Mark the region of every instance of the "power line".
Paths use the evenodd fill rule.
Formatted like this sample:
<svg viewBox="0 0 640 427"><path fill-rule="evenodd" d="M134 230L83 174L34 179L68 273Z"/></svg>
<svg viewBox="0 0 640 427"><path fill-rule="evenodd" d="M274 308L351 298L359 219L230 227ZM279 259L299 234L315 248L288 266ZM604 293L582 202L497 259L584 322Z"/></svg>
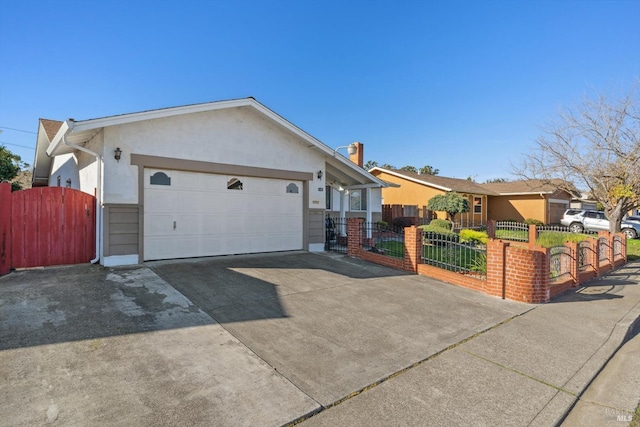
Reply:
<svg viewBox="0 0 640 427"><path fill-rule="evenodd" d="M27 146L17 144L9 143L4 141L0 141L0 144L4 144L9 145L16 146L29 149L35 151L35 148L34 148Z"/></svg>
<svg viewBox="0 0 640 427"><path fill-rule="evenodd" d="M8 127L2 126L0 126L0 128L5 129L21 132L32 134L38 134L35 132L24 130Z"/></svg>

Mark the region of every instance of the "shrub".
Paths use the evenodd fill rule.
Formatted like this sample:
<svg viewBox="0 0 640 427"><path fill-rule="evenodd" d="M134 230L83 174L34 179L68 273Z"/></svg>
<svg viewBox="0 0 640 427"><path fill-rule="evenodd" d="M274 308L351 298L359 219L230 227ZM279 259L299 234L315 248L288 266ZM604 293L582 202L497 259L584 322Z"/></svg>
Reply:
<svg viewBox="0 0 640 427"><path fill-rule="evenodd" d="M393 224L394 228L401 228L410 227L410 226L414 225L414 220L416 220L412 217L398 217L393 220Z"/></svg>
<svg viewBox="0 0 640 427"><path fill-rule="evenodd" d="M434 226L430 224L417 227L425 232L425 240L434 240L436 241L441 240L453 242L459 242L459 238L458 234L449 230L445 228Z"/></svg>
<svg viewBox="0 0 640 427"><path fill-rule="evenodd" d="M486 232L468 229L464 229L460 231L460 240L463 242L468 242L475 243L486 244L488 240L488 236Z"/></svg>
<svg viewBox="0 0 640 427"><path fill-rule="evenodd" d="M528 218L524 220L524 223L530 225L542 226L545 224L541 221L536 219L530 218Z"/></svg>
<svg viewBox="0 0 640 427"><path fill-rule="evenodd" d="M374 224L376 225L378 229L383 230L387 229L388 225L389 224L385 221L380 220L382 221L378 221Z"/></svg>
<svg viewBox="0 0 640 427"><path fill-rule="evenodd" d="M452 228L452 224L450 221L441 219L433 219L430 223L429 225L435 227L439 228L443 228L447 230L451 230Z"/></svg>

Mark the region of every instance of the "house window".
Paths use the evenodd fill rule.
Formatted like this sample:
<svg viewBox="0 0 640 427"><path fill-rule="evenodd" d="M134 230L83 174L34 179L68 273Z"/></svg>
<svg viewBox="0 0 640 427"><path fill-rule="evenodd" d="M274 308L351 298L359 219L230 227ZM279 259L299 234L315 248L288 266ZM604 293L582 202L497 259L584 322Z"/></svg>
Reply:
<svg viewBox="0 0 640 427"><path fill-rule="evenodd" d="M236 178L233 178L229 180L227 184L227 189L232 190L243 190L243 184L240 180Z"/></svg>
<svg viewBox="0 0 640 427"><path fill-rule="evenodd" d="M482 212L482 197L474 197L473 202L473 212L476 214L481 214Z"/></svg>
<svg viewBox="0 0 640 427"><path fill-rule="evenodd" d="M171 178L164 173L162 172L156 172L155 174L150 177L150 184L153 185L165 185L170 186L171 184Z"/></svg>
<svg viewBox="0 0 640 427"><path fill-rule="evenodd" d="M288 186L287 184L286 191L288 193L292 193L297 194L299 191L297 184L291 183Z"/></svg>
<svg viewBox="0 0 640 427"><path fill-rule="evenodd" d="M351 190L349 195L349 199L350 211L362 211L366 210L367 205L366 194L366 189L360 189L356 190Z"/></svg>
<svg viewBox="0 0 640 427"><path fill-rule="evenodd" d="M326 186L325 189L326 204L326 208L327 210L331 210L332 208L332 200L333 190L331 186Z"/></svg>

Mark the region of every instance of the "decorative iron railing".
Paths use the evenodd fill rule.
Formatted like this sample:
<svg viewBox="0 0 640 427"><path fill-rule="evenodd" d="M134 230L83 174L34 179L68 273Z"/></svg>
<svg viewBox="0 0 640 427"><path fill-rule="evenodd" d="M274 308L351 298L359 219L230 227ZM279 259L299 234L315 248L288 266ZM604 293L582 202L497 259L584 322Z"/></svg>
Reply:
<svg viewBox="0 0 640 427"><path fill-rule="evenodd" d="M446 270L460 273L473 274L486 279L487 262L486 246L481 244L460 242L459 235L447 235L435 232L425 232L423 235L423 263L441 268Z"/></svg>

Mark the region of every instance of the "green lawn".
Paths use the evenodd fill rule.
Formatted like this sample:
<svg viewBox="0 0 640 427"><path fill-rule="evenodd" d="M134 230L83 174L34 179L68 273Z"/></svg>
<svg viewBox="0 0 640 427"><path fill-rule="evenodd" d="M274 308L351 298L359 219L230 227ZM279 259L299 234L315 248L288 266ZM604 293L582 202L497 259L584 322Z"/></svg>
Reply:
<svg viewBox="0 0 640 427"><path fill-rule="evenodd" d="M627 257L629 261L638 260L640 260L640 238L635 238L637 239L627 239Z"/></svg>
<svg viewBox="0 0 640 427"><path fill-rule="evenodd" d="M486 272L486 252L473 249L469 247L464 247L460 245L451 245L448 249L446 246L432 245L424 245L424 258L433 261L470 270L482 272Z"/></svg>
<svg viewBox="0 0 640 427"><path fill-rule="evenodd" d="M385 250L385 255L394 257L399 258L404 258L404 243L397 241L384 241L376 244L376 248Z"/></svg>

